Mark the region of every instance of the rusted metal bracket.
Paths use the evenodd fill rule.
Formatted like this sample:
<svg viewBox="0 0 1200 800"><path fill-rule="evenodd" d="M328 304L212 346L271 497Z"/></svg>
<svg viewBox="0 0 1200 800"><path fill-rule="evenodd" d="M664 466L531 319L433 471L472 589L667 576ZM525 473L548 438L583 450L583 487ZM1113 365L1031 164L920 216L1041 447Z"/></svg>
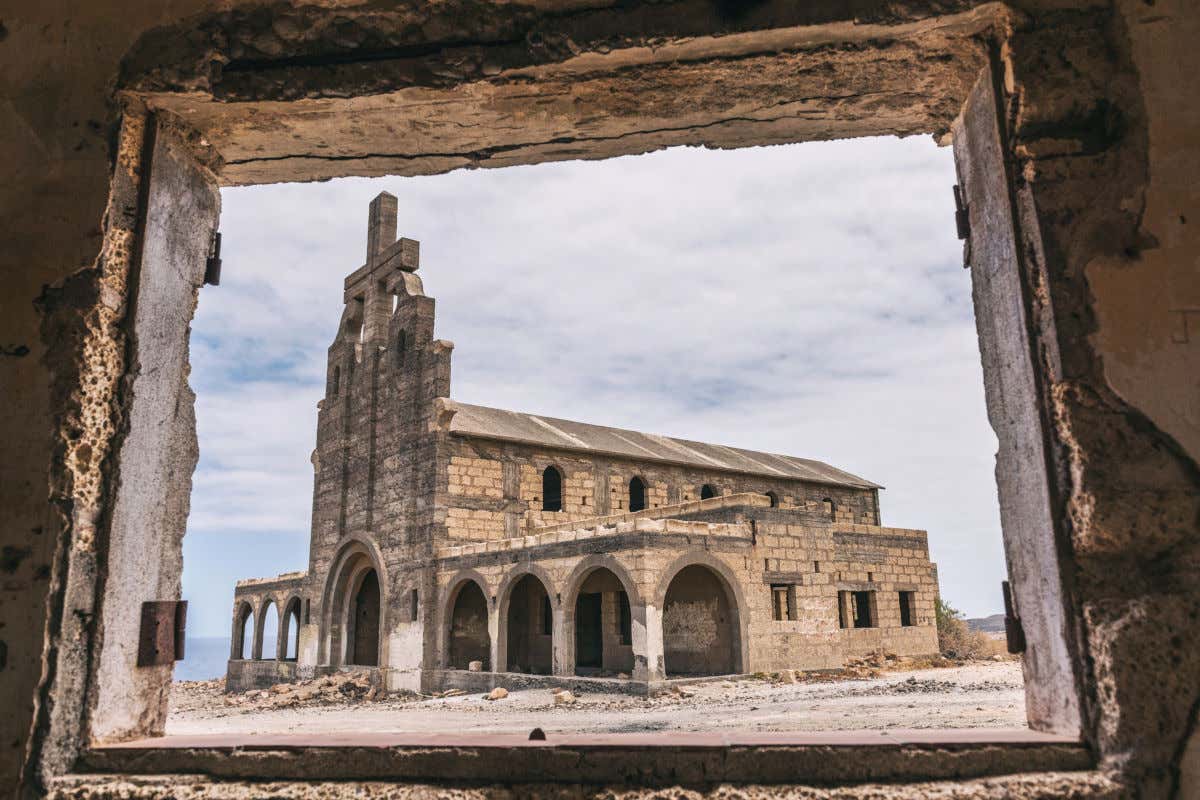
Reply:
<svg viewBox="0 0 1200 800"><path fill-rule="evenodd" d="M956 184L953 188L956 209L955 214L955 219L957 238L964 241L963 262L964 269L969 268L971 259L970 240L970 226L969 205L964 200L964 194L960 186Z"/></svg>
<svg viewBox="0 0 1200 800"><path fill-rule="evenodd" d="M1011 587L1009 581L1002 581L1002 590L1005 613L1005 630L1007 645L1007 649L1010 654L1020 654L1025 652L1026 646L1026 638L1020 618L1016 615L1012 596Z"/></svg>
<svg viewBox="0 0 1200 800"><path fill-rule="evenodd" d="M966 240L970 234L969 205L964 202L963 193L960 186L956 184L953 188L956 209L955 214L955 220L958 240Z"/></svg>
<svg viewBox="0 0 1200 800"><path fill-rule="evenodd" d="M210 247L210 253L207 259L204 280L205 285L219 286L220 281L220 275L222 262L220 257L221 243L221 232L214 232L212 243Z"/></svg>
<svg viewBox="0 0 1200 800"><path fill-rule="evenodd" d="M142 603L137 663L138 667L169 665L184 658L187 601L181 600L173 601L146 601Z"/></svg>

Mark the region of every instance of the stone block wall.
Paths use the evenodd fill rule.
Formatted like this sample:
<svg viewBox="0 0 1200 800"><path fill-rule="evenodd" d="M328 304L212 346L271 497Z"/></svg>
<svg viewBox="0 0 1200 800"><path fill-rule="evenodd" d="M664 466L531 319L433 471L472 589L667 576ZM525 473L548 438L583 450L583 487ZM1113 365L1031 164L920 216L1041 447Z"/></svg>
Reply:
<svg viewBox="0 0 1200 800"><path fill-rule="evenodd" d="M840 667L847 658L881 648L904 655L927 655L937 652L933 607L937 589L924 531L812 521L811 513L737 504L718 499L704 501L705 506L727 505L726 514L747 519L727 524L626 515L607 518L613 522L570 531L568 525L551 526L536 535L438 548L439 626L444 642L453 612L451 597L462 582L475 582L488 600L491 662L506 670L507 604L512 588L523 575L534 574L549 596L554 615L553 662L555 675L575 674L578 621L575 604L581 591L602 592L603 674L626 673L644 682L696 671L704 662L689 662L688 647L722 663L712 663L712 672L746 672ZM839 608L844 592L872 592L870 627L844 627ZM623 587L630 602L630 645L620 644L619 592ZM775 619L773 587L787 587L785 618ZM901 624L900 591L912 592L910 625ZM592 585L590 576L605 568L614 574L613 586ZM689 568L694 574L685 582L682 577ZM690 630L702 622L706 631Z"/></svg>
<svg viewBox="0 0 1200 800"><path fill-rule="evenodd" d="M844 524L879 524L878 500L875 490L822 484L760 476L701 470L680 465L619 459L546 449L518 443L493 441L456 434L447 437L448 481L445 502L446 537L454 541L481 541L511 538L533 529L629 511L629 482L636 476L644 481L647 510L699 500L702 486L709 485L721 496L745 493L772 494L781 509L804 510ZM562 476L562 511L543 511L543 472L552 465Z"/></svg>

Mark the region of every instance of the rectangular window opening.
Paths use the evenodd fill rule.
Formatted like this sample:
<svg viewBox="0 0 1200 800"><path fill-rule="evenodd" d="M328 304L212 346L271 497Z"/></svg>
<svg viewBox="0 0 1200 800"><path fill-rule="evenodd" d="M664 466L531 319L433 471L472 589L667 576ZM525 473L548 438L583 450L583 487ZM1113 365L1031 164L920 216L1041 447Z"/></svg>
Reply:
<svg viewBox="0 0 1200 800"><path fill-rule="evenodd" d="M539 339L554 345L532 353L517 388L506 385L494 409L477 387L501 384L509 367L488 361L483 345L507 345L505 325L481 331L469 310L485 301L465 280L458 288L439 282L449 266L429 263L420 272L429 293L411 289L415 257L403 237L441 228L421 214L417 182L395 177L377 186L405 196L396 214L371 208L369 248L364 268L383 282L366 283L342 320L342 286L334 299L273 286L304 320L296 327L330 332L306 354L304 371L279 354L294 345L272 340L250 363L230 363L222 338L243 337L230 310L219 311L227 293L244 292L268 314L254 284L271 286L266 272L254 273L250 236L279 215L251 189L227 189L225 229L226 284L200 293L194 379L199 396L235 409L253 392L221 379L254 374L262 404L253 407L266 419L297 419L305 435L283 445L263 427L263 451L287 464L276 478L303 489L259 494L289 498L289 512L269 521L273 537L287 540L269 552L267 545L251 544L242 562L222 576L221 592L203 589L191 572L183 580L196 608L219 608L219 626L201 610L197 629L220 641L219 670L206 679L232 676L235 691L265 690L281 677L300 683L310 675L368 669L385 691L403 691L413 679L474 693L497 675L525 673L547 680L700 681L745 673L837 669L874 649L900 649L923 656L938 654L938 633L932 604L918 614L917 592L929 599L941 589L976 618L995 610L1003 559L995 541L983 576L947 548L955 513L919 501L932 489L907 481L905 455L921 444L905 436L921 428L906 406L878 426L895 452L879 459L880 476L818 482L797 470L795 479L754 472L779 472L763 444L776 431L756 428L753 415L726 414L746 429L708 430L682 412L728 391L687 377L660 410L633 380L595 403L612 415L564 423L571 410L538 403L554 388L586 386L596 375L650 374L656 370L651 340L619 330L646 311L637 304L654 276L647 268L635 293L607 295L593 247L568 251L581 295L614 316L604 324L613 337L603 345L572 338L572 329L545 309L526 310L544 329L524 340ZM880 364L902 358L905 343L927 353L945 346L947 329L972 345L970 273L961 271L959 243L936 234L947 226L944 198L932 221L914 219L870 222L872 234L888 239L914 226L938 246L896 268L908 271L894 287L890 277L859 275L858 282L841 282L839 271L795 255L802 251L771 240L778 226L757 233L805 271L825 306L858 310L857 322L880 335L894 310L886 292L861 294L866 280L886 280L893 291L912 291L923 323L894 322L897 352L877 352ZM244 513L217 501L222 479L217 459L201 463L192 505L199 530L184 543L190 569L207 541L210 560L268 529ZM837 376L823 389L836 430L813 451L834 464L870 463L858 454L880 451L880 434L867 414L853 417L828 397L849 396L855 379L868 383L862 396L888 397L869 370L847 378L834 351L824 366ZM303 595L293 673L288 664L263 664L276 652L266 600L286 604L293 590ZM763 346L791 329L769 302L761 309L741 309L736 332ZM404 584L425 586L428 647L395 628L404 619ZM721 480L725 509L679 509L680 487ZM336 243L300 266L314 272L340 257L349 284L364 261L348 242ZM810 456L805 439L829 424L815 405L798 409L796 419L823 419L784 432L797 459ZM678 336L698 339L696 350L719 365L721 351L704 338L726 321L677 320ZM975 393L962 400L983 402L977 373L957 373L943 385L938 375L911 375L896 391L917 391L926 380L941 391L975 380ZM458 399L450 378L450 350L435 337L433 286L438 296L437 336L453 339L455 361L480 371L461 382L475 393ZM911 168L940 161L922 180L936 186L954 178L946 151L913 151ZM822 333L796 333L794 348L828 348L843 324L834 320L810 320ZM873 480L907 496L896 516L880 524ZM449 435L410 409L450 398L460 406L445 422ZM1009 718L1018 727L1023 713L1019 669L1005 661ZM408 331L404 371L371 344L393 342L400 324ZM778 219L808 220L821 206L797 197L781 202ZM543 489L542 468L553 458L566 465L561 495ZM485 190L517 198L534 196L515 173ZM762 486L778 487L796 500L765 512ZM974 417L940 422L991 435L981 407ZM781 165L746 168L763 187L772 186ZM671 419L672 441L628 433L642 425L656 437L658 420ZM814 155L803 168L828 180L845 180ZM741 375L753 390L785 405L767 382ZM780 298L809 296L807 284L779 286ZM865 232L841 230L839 244L868 244ZM629 488L630 475L644 475L647 492L639 501ZM251 423L221 434L244 443L256 429ZM251 610L245 617L229 618L230 593ZM419 620L418 589L408 592L408 620ZM958 367L979 355L961 347L950 359ZM848 149L831 158L845 165L864 155ZM697 169L683 161L665 167L664 176ZM469 265L467 254L451 248L446 258L454 264ZM485 231L457 231L480 247ZM578 507L561 507L561 498L579 492ZM619 519L625 508L645 508L635 519ZM721 229L719 209L700 216ZM412 452L436 453L428 462L412 462ZM236 468L271 476L261 463ZM502 411L524 399L529 413ZM751 349L737 350L737 363L750 363ZM998 533L998 520L971 517ZM551 594L562 597L555 626ZM663 342L677 344L673 331L659 332ZM470 205L473 192L463 188L460 203ZM585 169L573 161L549 169ZM583 308L571 308L574 319L589 318ZM876 722L865 708L860 727ZM697 238L703 231L663 232ZM624 244L610 256L627 258ZM678 150L663 151L670 158L684 158Z"/></svg>
<svg viewBox="0 0 1200 800"><path fill-rule="evenodd" d="M898 594L900 614L900 623L902 627L913 627L916 623L916 615L915 611L916 603L916 592L912 591L899 591Z"/></svg>

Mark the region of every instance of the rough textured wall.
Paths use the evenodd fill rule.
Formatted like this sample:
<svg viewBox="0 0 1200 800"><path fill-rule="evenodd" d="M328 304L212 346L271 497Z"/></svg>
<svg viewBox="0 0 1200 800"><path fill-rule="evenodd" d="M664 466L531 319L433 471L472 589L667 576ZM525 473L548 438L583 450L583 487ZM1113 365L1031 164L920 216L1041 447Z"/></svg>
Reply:
<svg viewBox="0 0 1200 800"><path fill-rule="evenodd" d="M394 800L406 800L435 796L442 800L646 800L764 800L768 798L787 798L791 800L898 800L917 797L933 800L1057 800L1068 797L1080 800L1115 800L1131 795L1115 776L1095 773L1050 772L970 781L935 781L920 783L872 783L843 787L756 785L720 785L702 789L674 786L655 788L581 785L517 784L466 787L442 784L402 784L375 782L347 783L252 783L201 778L96 776L91 779L62 781L51 796L55 800L113 800L120 797L135 800L155 800L166 798L236 800L265 794L289 800L314 800L318 798L367 795Z"/></svg>
<svg viewBox="0 0 1200 800"><path fill-rule="evenodd" d="M1164 406L1186 389L1191 356L1167 355L1187 314L1160 312L1164 290L1190 292L1175 271L1194 262L1195 153L1189 137L1197 100L1185 90L1194 69L1197 14L1186 0L1086 2L1018 0L1027 13L1010 42L1010 85L1020 97L1015 144L1045 246L1064 379L1054 390L1060 514L1071 523L1066 543L1079 566L1072 593L1087 622L1076 631L1087 654L1091 713L1086 731L1152 797L1178 788L1178 766L1194 721L1200 665L1195 581L1198 486L1190 411ZM42 640L47 608L58 632L62 569L75 509L102 496L112 400L80 382L94 364L102 388L120 376L116 363L95 354L120 349L122 288L105 280L100 231L116 154L114 97L121 57L143 36L127 75L150 63L192 88L233 59L206 60L213 31L244 44L272 27L270 10L248 15L242 1L199 19L204 3L140 6L98 2L70 9L34 4L4 14L0 35L0 93L7 111L0 126L0 147L13 172L0 190L8 246L0 251L7 283L0 332L5 414L0 513L5 549L4 641L7 651L5 742L0 776L10 778L24 747L44 650L50 644L45 675L57 674L57 639ZM697 62L728 47L778 48L778 40L764 34L781 4L767 3L735 27L705 7L690 13L666 3L650 38L635 36L642 5L566 18L602 33L577 55L578 37L524 40L522 91L547 77L546 60L582 67L620 65L629 80L609 93L560 91L535 140L494 151L467 143L451 153L379 150L383 121L398 118L384 100L369 136L338 128L348 87L395 76L375 66L304 64L315 76L281 81L267 58L288 56L298 34L263 35L264 49L241 59L250 76L227 83L226 97L268 96L292 85L317 95L299 119L247 123L255 104L212 104L202 93L159 103L204 106L216 142L246 148L228 162L247 180L444 168L632 152L679 141L741 142L944 128L979 66L981 50L951 31L922 25L921 18L960 3L859 3L859 19L885 29L837 27L841 5L784 4L805 14L787 42L807 42L818 55L792 58L792 74L770 74L762 104L685 91L719 73L672 65L682 51ZM424 79L413 90L411 120L436 86L469 73L436 58L398 66ZM689 104L679 129L606 126L605 105L620 119L664 123L643 113L643 102L673 109L653 87ZM313 24L308 56L334 46L343 57L366 41L352 26L340 43L333 24ZM390 46L448 40L460 31L442 18L423 20ZM326 157L284 150L292 135L356 148ZM96 443L69 435L82 407L95 413ZM56 283L47 331L32 301ZM972 796L985 790L926 785L922 793ZM808 99L787 104L769 92L796 85ZM1069 787L1035 781L1027 790L1063 794ZM496 117L487 116L463 134L478 137ZM913 26L898 43L885 40L906 25ZM559 87L583 84L560 76ZM1145 322L1120 325L1129 314Z"/></svg>
<svg viewBox="0 0 1200 800"><path fill-rule="evenodd" d="M1200 478L1187 415L1164 415L1163 403L1196 403L1186 384L1196 370L1174 371L1185 357L1164 336L1172 316L1163 305L1163 287L1169 284L1179 301L1187 301L1197 286L1195 235L1182 233L1197 196L1178 189L1181 174L1194 175L1195 148L1186 132L1197 111L1197 96L1171 77L1195 62L1196 10L1190 3L1120 2L1112 10L1041 12L1015 30L1006 48L1008 86L1014 93L1011 146L1019 167L1018 206L1026 230L1040 236L1031 257L1042 259L1050 285L1039 288L1039 303L1052 315L1060 364L1050 365L1054 459L1060 482L1056 499L1075 567L1071 589L1083 620L1076 632L1086 656L1088 733L1109 763L1122 763L1148 796L1165 796L1179 788L1179 763L1200 696L1200 589L1195 580L1200 559ZM1174 278L1190 270L1189 281Z"/></svg>

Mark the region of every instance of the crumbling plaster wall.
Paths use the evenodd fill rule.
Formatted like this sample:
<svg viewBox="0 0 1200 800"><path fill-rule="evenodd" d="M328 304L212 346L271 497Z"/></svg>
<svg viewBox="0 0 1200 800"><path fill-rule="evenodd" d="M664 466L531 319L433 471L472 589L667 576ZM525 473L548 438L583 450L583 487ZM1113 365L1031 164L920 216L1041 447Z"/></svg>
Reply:
<svg viewBox="0 0 1200 800"><path fill-rule="evenodd" d="M1060 512L1070 521L1068 548L1077 567L1070 587L1085 621L1077 632L1088 653L1090 717L1087 727L1110 764L1141 783L1146 797L1178 790L1178 762L1194 723L1200 679L1196 528L1199 491L1192 406L1175 407L1172 398L1194 399L1195 346L1163 353L1179 322L1161 302L1175 295L1190 303L1195 277L1196 155L1188 132L1194 132L1197 12L1186 0L1015 1L1029 16L1012 31L1010 85L1020 99L1013 144L1044 244L1064 379L1054 390ZM5 680L0 682L5 717L0 779L8 783L25 751L40 683L79 668L56 650L63 616L90 623L62 592L69 551L93 531L85 523L103 507L116 382L123 372L121 256L116 235L110 258L100 257L105 210L112 203L108 232L129 231L127 176L136 184L137 159L122 161L111 193L118 111L114 95L121 57L153 26L186 37L206 2L141 5L95 1L75 8L30 3L0 16L0 149L11 172L0 191L7 246L0 253L6 283L0 320L0 366L6 413L0 421L6 456L0 460L0 529L3 533ZM868 45L858 69L837 42L862 32L840 28L833 3L798 22L828 38L818 55L792 62L795 72L771 73L770 89L821 76L809 105L764 105L751 115L727 106L724 120L686 118L677 130L603 131L604 117L592 120L592 148L566 136L490 151L426 155L370 151L299 157L269 150L270 142L300 138L353 141L324 107L276 139L269 120L247 128L243 106L161 99L159 103L208 126L236 181L411 171L634 152L681 140L727 143L945 128L975 71L947 67L981 55L947 35L949 58L920 61L920 46L894 46L872 71ZM524 69L514 96L539 84L547 61L621 66L632 81L610 95L567 92L537 120L570 128L581 123L570 107L596 102L636 119L656 87L694 103L677 81L688 67L642 65L631 58L768 38L754 32L774 24L753 16L718 44L707 33L729 26L703 7L689 14L668 3L663 9L696 29L647 41L606 33L584 53L547 47L542 63ZM968 3L859 4L860 16L889 30ZM450 3L448 17L412 28L411 41L447 41L452 15L474 19ZM927 785L921 794L981 797L987 786ZM1067 786L1037 779L1012 796L1060 796ZM170 65L179 49L142 46L143 60ZM620 16L599 10L583 23L596 30ZM358 68L356 81L395 79L381 70ZM431 108L417 95L407 125ZM307 93L337 95L310 81L296 81ZM858 81L881 93L833 91ZM332 81L346 83L348 68L325 71ZM231 158L226 152L236 139L248 150ZM467 73L451 71L436 78L456 83ZM266 10L257 16L260 33L272 24ZM143 792L175 794L173 782ZM379 125L391 108L361 119ZM251 3L223 3L231 15ZM757 13L771 15L779 4L765 3ZM266 47L290 49L288 38ZM343 52L362 44L351 35ZM894 90L908 101L886 101Z"/></svg>
<svg viewBox="0 0 1200 800"><path fill-rule="evenodd" d="M1093 683L1086 687L1086 731L1108 763L1121 763L1150 796L1177 791L1179 760L1200 695L1200 591L1195 579L1200 561L1200 472L1178 419L1161 414L1163 403L1196 404L1197 397L1162 338L1163 284L1175 275L1179 301L1196 290L1196 247L1179 234L1179 217L1195 207L1196 195L1181 198L1176 178L1195 160L1194 145L1183 140L1196 113L1196 94L1170 76L1180 60L1194 67L1195 8L1181 3L1126 2L1111 11L1042 13L1036 26L1017 27L1007 46L1007 84L1015 93L1011 146L1018 161L1020 210L1024 231L1041 234L1029 257L1043 260L1050 286L1036 288L1037 302L1051 308L1060 363L1043 369L1059 376L1051 387L1054 467L1059 473L1058 513L1065 522L1074 566L1069 586L1083 620L1078 633ZM1124 283L1122 298L1113 297L1114 283ZM1133 363L1141 386L1131 391ZM1129 324L1131 317L1155 322Z"/></svg>

